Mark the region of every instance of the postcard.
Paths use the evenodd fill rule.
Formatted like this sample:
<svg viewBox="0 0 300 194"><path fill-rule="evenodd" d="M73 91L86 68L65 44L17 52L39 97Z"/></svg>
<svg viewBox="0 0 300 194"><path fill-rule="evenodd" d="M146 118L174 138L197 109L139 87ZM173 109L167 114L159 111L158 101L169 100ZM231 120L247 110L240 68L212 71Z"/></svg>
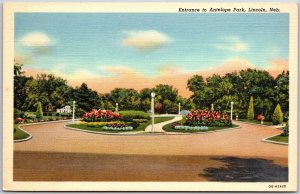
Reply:
<svg viewBox="0 0 300 194"><path fill-rule="evenodd" d="M297 191L297 122L298 38L298 6L294 3L103 3L4 3L3 61L3 190L12 191L267 191Z"/></svg>

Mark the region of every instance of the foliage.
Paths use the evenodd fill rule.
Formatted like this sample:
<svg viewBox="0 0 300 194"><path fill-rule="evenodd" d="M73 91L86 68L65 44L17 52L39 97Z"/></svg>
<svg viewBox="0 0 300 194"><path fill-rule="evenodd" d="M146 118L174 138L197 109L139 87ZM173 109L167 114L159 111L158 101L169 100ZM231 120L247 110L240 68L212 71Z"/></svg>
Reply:
<svg viewBox="0 0 300 194"><path fill-rule="evenodd" d="M279 104L278 103L274 111L273 117L272 121L273 119L273 123L274 125L281 124L282 124L283 120L283 114L281 110L281 108Z"/></svg>
<svg viewBox="0 0 300 194"><path fill-rule="evenodd" d="M265 117L262 115L258 115L257 117L257 121L264 121Z"/></svg>
<svg viewBox="0 0 300 194"><path fill-rule="evenodd" d="M14 117L15 119L19 117L23 118L24 114L24 112L20 110L15 108L14 111Z"/></svg>
<svg viewBox="0 0 300 194"><path fill-rule="evenodd" d="M89 122L101 122L105 121L107 122L112 121L116 121L121 120L121 117L119 113L112 112L111 110L103 110L99 109L99 110L94 109L90 111L85 113L82 117L82 121Z"/></svg>
<svg viewBox="0 0 300 194"><path fill-rule="evenodd" d="M215 126L222 127L227 126L231 126L232 124L232 122L229 116L224 113L222 113L214 111L210 111L207 109L203 110L194 110L196 111L191 110L190 112L186 117L186 121L184 125L193 126L211 126L209 127Z"/></svg>
<svg viewBox="0 0 300 194"><path fill-rule="evenodd" d="M284 130L282 134L280 135L285 136L289 136L289 123L287 120L286 125L284 128Z"/></svg>
<svg viewBox="0 0 300 194"><path fill-rule="evenodd" d="M93 109L99 109L100 107L100 98L97 92L92 90L93 89L88 88L87 84L83 83L82 83L80 87L76 87L75 89L72 89L72 100L73 98L76 102L76 111L81 110L86 111L90 111Z"/></svg>
<svg viewBox="0 0 300 194"><path fill-rule="evenodd" d="M247 118L248 103L251 96L255 99L253 106L255 110L254 118L261 114L265 116L265 121L271 121L274 109L278 102L281 106L282 112L288 113L289 109L289 72L285 71L274 78L266 71L254 69L247 69L228 73L223 76L215 74L205 78L201 75L193 75L187 82L187 87L192 93L191 98L184 98L178 95L178 90L172 86L168 85L160 84L152 88L145 88L140 91L128 88L116 88L109 93L103 94L99 94L95 91L91 89L84 83L79 87L73 88L67 84L67 81L51 74L40 74L35 78L26 76L22 70L23 64L14 64L14 108L23 111L35 111L35 105L38 101L42 103L43 111L50 112L67 105L72 105L72 101L76 100L76 117L81 116L85 112L95 109L115 110L117 102L119 105L119 110L142 110L146 112L150 110L151 99L150 94L156 92L155 102L162 105L161 110L155 112L166 113L178 113L178 103L181 102L181 110L200 109L210 108L214 103L214 110L222 112L230 113L230 102L234 101L234 115L238 115L241 120Z"/></svg>
<svg viewBox="0 0 300 194"><path fill-rule="evenodd" d="M248 120L253 120L254 118L254 109L253 102L253 98L251 95L249 104L248 108L247 117Z"/></svg>
<svg viewBox="0 0 300 194"><path fill-rule="evenodd" d="M67 81L59 77L57 77L52 74L41 74L36 77L37 78L26 82L26 86L24 87L28 90L28 95L25 101L25 106L26 106L28 110L33 110L34 106L35 106L36 102L41 102L42 106L44 107L44 111L49 112L56 110L57 108L61 108L62 106L66 105L67 101L70 97L71 88L67 85Z"/></svg>
<svg viewBox="0 0 300 194"><path fill-rule="evenodd" d="M43 117L43 113L42 106L41 102L38 102L37 104L36 115L37 120L38 119L42 119Z"/></svg>
<svg viewBox="0 0 300 194"><path fill-rule="evenodd" d="M124 121L132 122L135 119L148 119L146 120L150 119L149 115L146 113L142 111L137 111L132 110L128 111L119 111L119 113L122 117Z"/></svg>
<svg viewBox="0 0 300 194"><path fill-rule="evenodd" d="M19 124L23 122L23 119L21 118L16 118L15 121L16 124Z"/></svg>
<svg viewBox="0 0 300 194"><path fill-rule="evenodd" d="M160 114L161 113L163 109L163 105L160 103L155 103L154 108L155 113L159 113Z"/></svg>

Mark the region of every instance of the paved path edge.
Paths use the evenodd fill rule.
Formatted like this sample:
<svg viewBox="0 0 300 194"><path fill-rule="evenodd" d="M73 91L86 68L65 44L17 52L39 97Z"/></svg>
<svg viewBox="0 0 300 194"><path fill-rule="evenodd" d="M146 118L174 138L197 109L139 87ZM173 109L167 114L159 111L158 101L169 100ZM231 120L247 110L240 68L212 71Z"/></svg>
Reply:
<svg viewBox="0 0 300 194"><path fill-rule="evenodd" d="M27 141L33 138L33 136L28 132L21 127L24 126L30 126L35 125L48 124L61 122L72 121L72 119L68 119L66 120L52 121L46 122L30 123L25 124L21 124L18 126L20 130L28 134L29 136L29 137L21 139L14 140L14 144L15 143ZM77 120L79 119L74 119Z"/></svg>
<svg viewBox="0 0 300 194"><path fill-rule="evenodd" d="M277 135L270 136L262 139L261 141L268 143L278 144L288 146L289 144L289 143L274 141L270 140L266 140L272 137L274 137L279 135L281 134L277 134Z"/></svg>

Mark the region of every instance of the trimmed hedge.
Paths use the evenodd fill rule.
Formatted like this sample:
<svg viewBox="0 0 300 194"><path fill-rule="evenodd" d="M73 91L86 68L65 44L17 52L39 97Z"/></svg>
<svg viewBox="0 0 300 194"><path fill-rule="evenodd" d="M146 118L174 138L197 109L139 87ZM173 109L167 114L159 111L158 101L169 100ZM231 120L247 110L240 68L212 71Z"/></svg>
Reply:
<svg viewBox="0 0 300 194"><path fill-rule="evenodd" d="M122 117L124 121L128 122L132 122L134 118L135 119L148 119L146 120L150 119L149 115L145 112L141 111L137 111L132 110L128 111L119 111L119 113Z"/></svg>

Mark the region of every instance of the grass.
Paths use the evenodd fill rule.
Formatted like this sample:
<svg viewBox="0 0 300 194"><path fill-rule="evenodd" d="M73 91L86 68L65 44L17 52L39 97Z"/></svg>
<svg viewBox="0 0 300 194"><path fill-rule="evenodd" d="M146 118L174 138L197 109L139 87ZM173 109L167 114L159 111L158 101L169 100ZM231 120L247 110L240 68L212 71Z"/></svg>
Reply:
<svg viewBox="0 0 300 194"><path fill-rule="evenodd" d="M257 124L261 124L261 122L256 120L241 119L237 120L239 121L251 123ZM262 125L273 126L273 123L271 122L266 122L264 121Z"/></svg>
<svg viewBox="0 0 300 194"><path fill-rule="evenodd" d="M286 136L279 135L266 139L268 140L280 142L287 143L289 142L288 136Z"/></svg>
<svg viewBox="0 0 300 194"><path fill-rule="evenodd" d="M20 126L16 124L15 123L14 128L16 131L14 133L14 140L18 140L27 138L28 136L29 138L29 134L28 134L20 129L19 127Z"/></svg>
<svg viewBox="0 0 300 194"><path fill-rule="evenodd" d="M208 130L199 131L197 130L190 130L176 129L172 128L172 124L174 123L169 123L171 124L168 124L164 126L163 125L163 130L169 132L174 132L191 133L202 132L213 131L229 128L238 127L238 125L232 124L232 126L222 127L209 127ZM183 119L179 121L178 122L182 124L185 123L186 118L184 116Z"/></svg>
<svg viewBox="0 0 300 194"><path fill-rule="evenodd" d="M152 122L150 119L149 121L144 123L140 123L140 125L135 129L129 131L115 130L104 130L103 127L90 127L84 124L73 124L67 125L68 127L77 128L85 130L100 132L106 132L115 133L124 132L137 131L141 131L145 130L146 127L152 123ZM160 118L155 118L154 121L155 123L159 123L173 119L175 117L158 117Z"/></svg>

